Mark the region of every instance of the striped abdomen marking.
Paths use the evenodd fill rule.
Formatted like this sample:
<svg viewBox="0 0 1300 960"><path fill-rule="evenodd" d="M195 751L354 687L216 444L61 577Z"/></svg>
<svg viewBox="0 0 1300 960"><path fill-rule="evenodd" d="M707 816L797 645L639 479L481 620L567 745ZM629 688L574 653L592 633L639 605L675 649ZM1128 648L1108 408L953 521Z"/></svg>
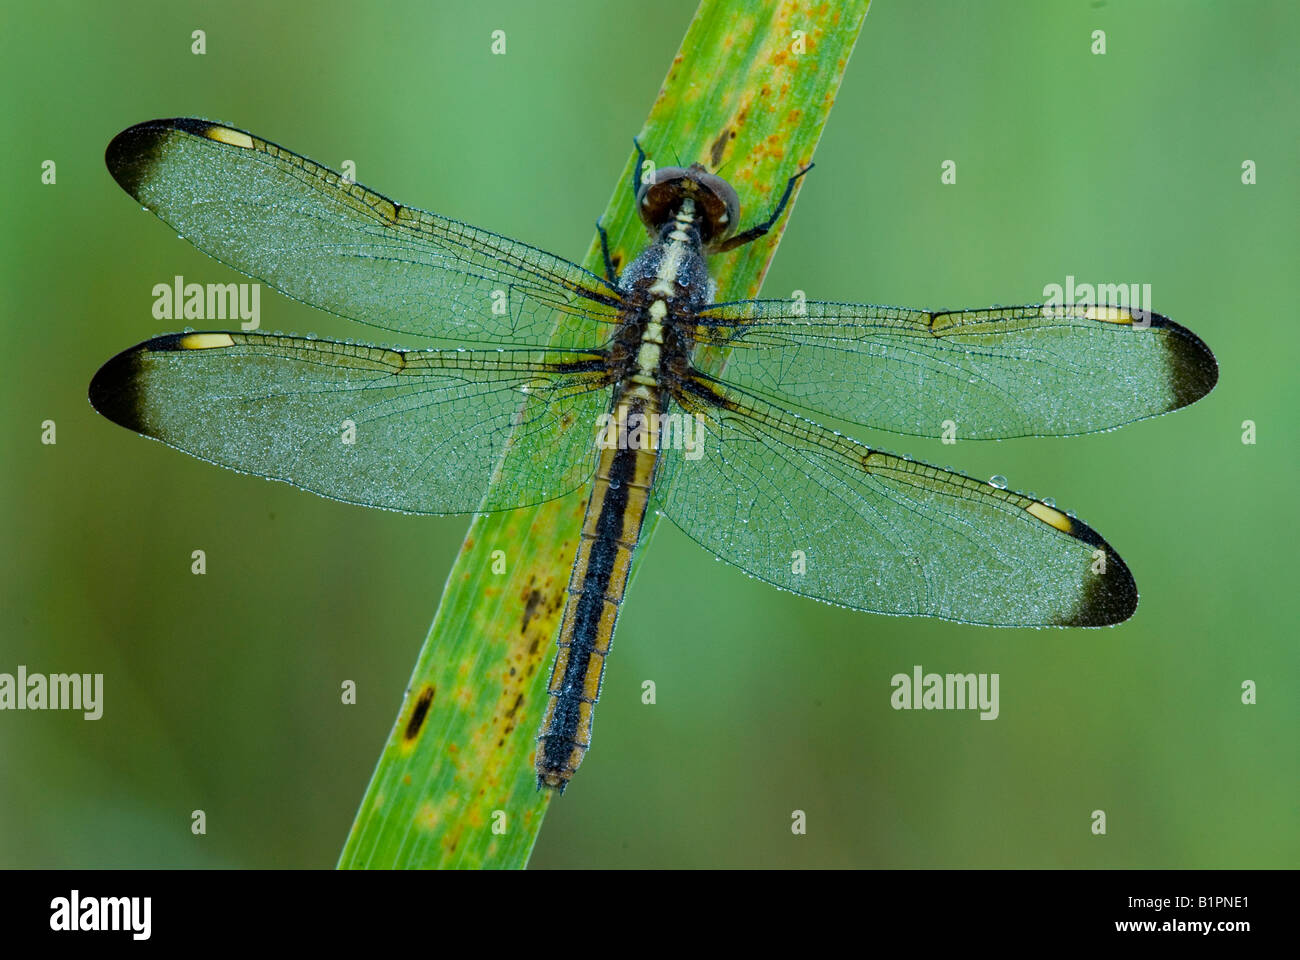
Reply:
<svg viewBox="0 0 1300 960"><path fill-rule="evenodd" d="M536 760L539 787L543 785L563 791L590 746L594 707L599 697L605 659L608 654L635 547L639 539L657 459L658 438L656 428L643 449L601 448L595 483L588 505L557 644L558 649L548 686L548 704L538 737ZM647 416L661 412L656 390L639 383L615 396L614 415L618 423L635 414Z"/></svg>

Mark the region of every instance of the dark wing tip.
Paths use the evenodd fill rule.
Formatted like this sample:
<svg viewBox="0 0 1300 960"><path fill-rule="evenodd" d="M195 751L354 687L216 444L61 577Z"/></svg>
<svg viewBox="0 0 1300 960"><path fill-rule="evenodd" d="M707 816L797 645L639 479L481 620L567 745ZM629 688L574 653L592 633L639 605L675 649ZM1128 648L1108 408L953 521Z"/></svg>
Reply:
<svg viewBox="0 0 1300 960"><path fill-rule="evenodd" d="M1175 402L1170 409L1177 409L1191 404L1208 394L1217 383L1219 374L1218 363L1210 348L1193 332L1161 315L1151 314L1151 326L1167 332L1163 341L1166 347L1168 369Z"/></svg>
<svg viewBox="0 0 1300 960"><path fill-rule="evenodd" d="M1072 614L1054 625L1066 627L1098 627L1114 625L1130 619L1136 610L1139 598L1135 580L1128 566L1114 549L1093 528L1072 517L1070 535L1104 553L1104 572L1090 572L1080 599Z"/></svg>
<svg viewBox="0 0 1300 960"><path fill-rule="evenodd" d="M102 365L92 378L88 392L88 399L95 410L115 423L139 433L143 433L141 406L141 389L139 380L140 358L147 345L140 344L118 354Z"/></svg>
<svg viewBox="0 0 1300 960"><path fill-rule="evenodd" d="M147 121L123 130L110 141L105 153L106 166L113 177L126 192L139 199L140 186L159 157L160 148L170 133L179 131L205 137L212 128L222 125L195 118L172 118Z"/></svg>
<svg viewBox="0 0 1300 960"><path fill-rule="evenodd" d="M1121 557L1094 529L1072 517L1070 535L1105 553L1105 573L1091 573L1074 612L1056 625L1074 627L1096 627L1114 625L1129 619L1136 611L1139 597L1133 574ZM1168 410L1174 410L1189 405L1211 392L1218 380L1218 363L1210 348L1193 332L1162 315L1151 313L1150 326L1162 330L1173 400Z"/></svg>
<svg viewBox="0 0 1300 960"><path fill-rule="evenodd" d="M118 354L102 365L92 378L88 391L88 399L95 410L112 421L137 433L150 434L144 415L144 391L141 379L144 358L150 353L185 349L183 341L187 334L168 334L136 345Z"/></svg>

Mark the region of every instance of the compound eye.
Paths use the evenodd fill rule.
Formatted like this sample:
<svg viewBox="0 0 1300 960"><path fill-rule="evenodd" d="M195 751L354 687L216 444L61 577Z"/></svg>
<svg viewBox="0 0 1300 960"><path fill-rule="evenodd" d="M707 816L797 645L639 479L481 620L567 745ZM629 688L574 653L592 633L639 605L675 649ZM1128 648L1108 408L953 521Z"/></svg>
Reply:
<svg viewBox="0 0 1300 960"><path fill-rule="evenodd" d="M700 171L695 173L693 178L699 186L699 198L706 221L707 242L717 243L735 230L741 213L739 199L734 189L727 181L716 175Z"/></svg>
<svg viewBox="0 0 1300 960"><path fill-rule="evenodd" d="M642 183L638 190L637 196L639 204L643 205L647 203L648 196L653 192L659 192L656 188L668 187L688 178L689 173L686 169L678 167L664 167L656 170L652 180L648 183Z"/></svg>
<svg viewBox="0 0 1300 960"><path fill-rule="evenodd" d="M640 217L653 234L672 216L681 192L682 181L689 179L689 171L679 167L665 167L657 170L651 183L640 185L637 196L637 210Z"/></svg>

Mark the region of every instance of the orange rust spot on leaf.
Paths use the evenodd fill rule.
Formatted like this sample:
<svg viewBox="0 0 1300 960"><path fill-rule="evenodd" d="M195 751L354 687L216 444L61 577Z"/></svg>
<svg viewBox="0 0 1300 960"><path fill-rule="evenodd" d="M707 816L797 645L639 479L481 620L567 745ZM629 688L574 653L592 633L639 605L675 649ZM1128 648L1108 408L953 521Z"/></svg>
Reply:
<svg viewBox="0 0 1300 960"><path fill-rule="evenodd" d="M449 853L454 852L459 842L462 830L458 828L454 833L443 838L443 842Z"/></svg>
<svg viewBox="0 0 1300 960"><path fill-rule="evenodd" d="M417 812L415 817L416 825L427 830L433 830L436 826L438 822L438 816L437 812L430 804L426 803L421 806Z"/></svg>

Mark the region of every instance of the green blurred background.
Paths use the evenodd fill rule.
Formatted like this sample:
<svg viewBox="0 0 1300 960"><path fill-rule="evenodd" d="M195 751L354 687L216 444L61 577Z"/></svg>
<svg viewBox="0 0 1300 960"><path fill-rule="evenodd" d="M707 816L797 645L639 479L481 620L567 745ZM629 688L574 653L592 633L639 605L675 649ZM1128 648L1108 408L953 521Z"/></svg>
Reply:
<svg viewBox="0 0 1300 960"><path fill-rule="evenodd" d="M1143 594L1137 618L1116 629L1088 632L1001 630L856 614L785 595L716 562L668 524L660 526L623 612L592 753L569 793L550 807L534 866L969 866L1292 867L1300 865L1294 486L1296 467L1297 63L1300 8L1288 3L971 3L876 0L765 290L770 295L946 307L1039 301L1048 282L1150 282L1156 307L1202 335L1221 361L1221 385L1191 410L1096 437L957 445L859 433L865 440L1053 497L1104 533L1132 566ZM119 129L149 118L194 114L241 126L333 167L354 159L359 180L405 203L436 210L579 260L692 13L693 2L374 4L29 3L5 8L1 72L10 185L3 193L3 428L0 671L104 672L105 714L94 723L72 713L0 712L0 866L333 866L388 730L467 522L373 512L220 470L129 434L93 413L84 396L91 373L112 354L167 327L150 315L155 282L239 280L134 205L105 172L102 150ZM889 677L912 669L1001 674L1001 716L891 711ZM382 340L382 336L265 292L262 327ZM507 31L508 54L489 56L491 30ZM189 812L206 810L208 835L191 836ZM808 835L791 836L791 810L807 811ZM188 572L193 549L207 550L207 576ZM1090 834L1092 810L1107 811L1108 836ZM940 163L957 161L958 185L940 185ZM658 705L640 704L642 680L657 681ZM1259 704L1240 705L1242 681L1258 683ZM359 703L340 705L340 683L357 682ZM38 442L43 420L57 421L57 445ZM190 54L192 30L206 30L207 55ZM1092 30L1106 30L1107 55L1090 54ZM1244 159L1258 164L1258 185L1239 182ZM39 183L45 159L57 161L57 185ZM1242 445L1244 419L1258 424L1258 444Z"/></svg>

